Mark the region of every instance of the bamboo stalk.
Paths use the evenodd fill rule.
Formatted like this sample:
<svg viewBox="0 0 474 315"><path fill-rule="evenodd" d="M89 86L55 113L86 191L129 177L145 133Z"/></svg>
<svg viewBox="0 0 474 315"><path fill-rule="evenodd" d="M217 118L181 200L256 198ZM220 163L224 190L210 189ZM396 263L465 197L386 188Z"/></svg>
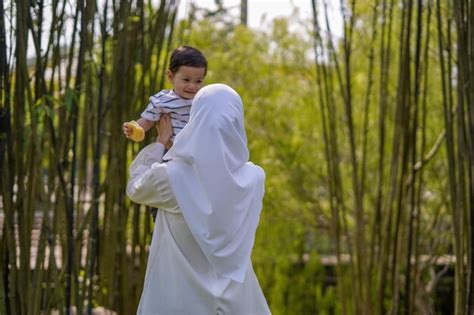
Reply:
<svg viewBox="0 0 474 315"><path fill-rule="evenodd" d="M416 220L416 206L417 202L416 197L416 184L419 176L415 171L414 167L410 167L410 179L407 183L407 199L407 209L409 211L408 220L406 266L406 276L404 292L405 299L405 314L412 314L414 310L414 302L412 298L412 291L416 292L416 277L412 278L412 274L416 273L416 264L412 269L413 248ZM423 32L423 26L422 22L423 16L423 6L422 1L418 0L416 10L416 31L415 44L413 93L412 96L410 109L413 118L410 124L410 145L411 147L409 155L410 164L414 166L417 161L417 139L419 119L419 110L421 73L421 48Z"/></svg>
<svg viewBox="0 0 474 315"><path fill-rule="evenodd" d="M384 299L386 283L386 273L388 261L385 253L387 248L384 245L383 237L388 238L389 233L385 234L380 228L383 224L387 217L391 220L390 214L384 218L382 212L384 195L382 190L385 176L384 171L386 130L385 125L388 100L388 86L390 70L390 65L392 41L392 32L394 5L393 0L389 4L384 0L382 7L383 16L382 31L380 45L380 64L381 64L378 111L379 111L378 123L379 129L379 142L378 153L379 159L377 171L377 189L375 206L376 210L373 232L373 244L372 248L381 247L376 256L379 262L378 271L378 295L375 300L376 305L375 308L380 315L385 313Z"/></svg>
<svg viewBox="0 0 474 315"><path fill-rule="evenodd" d="M328 106L331 146L332 158L335 160L333 165L334 170L331 176L335 176L335 196L341 210L341 218L343 230L347 240L348 253L351 253L350 265L351 271L350 275L351 279L351 290L356 293L351 295L352 301L353 309L357 311L361 302L357 287L359 285L356 279L357 274L356 270L357 266L353 259L354 255L354 247L351 240L352 238L349 234L347 219L348 215L348 211L345 205L343 183L341 179L340 162L339 164L340 156L338 147L336 119L336 109L333 92L332 79L329 74L322 77L326 79L325 83L327 87L328 91L332 91L326 95L328 95ZM346 104L346 93L344 92L343 81L339 63L333 41L333 37L329 21L328 6L326 1L324 1L324 14L326 27L328 36L327 43L329 55L334 63L333 68L340 90L342 91L343 103Z"/></svg>
<svg viewBox="0 0 474 315"><path fill-rule="evenodd" d="M86 21L84 0L79 0L77 10L81 17L81 27L77 69L75 79L74 95L72 100L71 119L72 138L71 149L72 154L71 159L69 195L66 211L67 233L67 253L65 299L66 314L71 314L72 293L72 283L73 279L77 279L77 274L75 274L74 255L75 251L73 229L74 231L75 211L76 208L74 200L76 184L77 158L78 125L79 109L79 101L81 90L82 79L85 50L86 33L87 27Z"/></svg>
<svg viewBox="0 0 474 315"><path fill-rule="evenodd" d="M4 224L2 234L1 246L2 260L0 266L1 270L0 273L2 285L0 287L0 293L1 301L0 312L7 314L14 314L18 312L16 301L17 301L17 273L16 256L17 258L16 244L13 238L13 186L13 178L8 165L12 165L12 160L10 112L11 103L10 96L10 79L9 68L7 60L7 52L4 7L3 1L0 5L0 91L1 95L0 110L0 193L2 198L4 218Z"/></svg>
<svg viewBox="0 0 474 315"><path fill-rule="evenodd" d="M378 9L380 5L380 1L378 0L373 4L372 13L372 19L371 24L372 30L370 42L370 49L368 55L369 64L367 74L368 82L365 94L363 119L362 128L362 152L360 172L359 179L360 177L360 197L363 209L364 207L364 197L366 184L367 162L367 154L369 123L369 115L372 93L372 89L374 82L375 47L378 32L377 31L377 27ZM370 289L372 281L372 273L368 272L366 273L367 279L366 278L367 292L367 303L373 306ZM372 238L370 251L368 257L368 270L373 270L375 249ZM375 227L375 222L373 222L371 226ZM371 314L374 310L370 307Z"/></svg>
<svg viewBox="0 0 474 315"><path fill-rule="evenodd" d="M328 174L328 186L330 194L329 200L332 214L332 221L331 228L334 239L334 248L337 260L337 266L336 271L339 279L342 279L342 270L340 262L341 251L340 228L338 210L334 196L334 176L331 176L332 170L333 169L332 164L333 159L330 156L329 132L326 120L327 93L324 92L328 91L323 87L322 79L323 73L321 73L324 66L320 60L324 58L324 47L321 36L321 30L318 21L318 14L316 1L312 0L313 31L316 73L316 79L319 95L319 99L322 121L322 127L327 170ZM347 314L346 300L346 294L343 286L338 286L338 292L339 300L342 301L342 314Z"/></svg>
<svg viewBox="0 0 474 315"><path fill-rule="evenodd" d="M14 155L22 158L17 158L13 167L17 177L18 188L17 195L17 201L13 205L13 211L18 212L19 226L20 248L20 268L18 288L23 294L18 296L20 303L20 313L26 313L26 307L27 303L24 302L30 295L29 244L26 207L24 203L26 196L25 186L23 184L27 175L25 168L25 157L28 157L24 147L24 142L13 142ZM17 139L26 139L24 126L21 122L25 121L27 116L26 109L30 94L31 96L27 71L26 53L28 9L27 4L19 0L17 4L16 57L16 73L14 103L13 133Z"/></svg>
<svg viewBox="0 0 474 315"><path fill-rule="evenodd" d="M445 47L451 47L450 42L445 45L443 34L443 24L441 10L441 5L439 0L437 0L436 5L438 36L438 43L439 61L441 69L443 104L443 108L446 132L446 144L449 175L449 182L450 204L453 220L455 248L455 253L456 257L463 257L460 245L460 234L458 217L457 212L458 207L456 177L454 170L456 169L455 158L454 145L453 126L451 113L450 88L450 82L447 78L449 75L446 70L446 58L444 54ZM463 276L463 266L462 259L457 259L455 271L455 315L460 314L464 304L464 298L462 292L464 291L462 282Z"/></svg>
<svg viewBox="0 0 474 315"><path fill-rule="evenodd" d="M96 132L93 168L94 166L93 179L93 201L91 210L92 214L89 232L89 248L88 250L90 258L88 269L88 276L89 282L87 296L88 305L87 306L87 313L92 315L93 288L96 282L95 276L97 265L99 230L98 226L99 216L99 209L100 193L99 189L100 179L100 171L101 143L103 132L102 120L103 109L104 79L106 59L106 44L108 36L107 29L107 24L108 20L107 16L108 4L108 0L105 1L103 12L103 17L101 31L102 40L100 70L98 79L99 81L98 104L96 120Z"/></svg>
<svg viewBox="0 0 474 315"><path fill-rule="evenodd" d="M423 60L425 61L423 65L423 85L421 95L421 130L420 159L425 156L426 138L427 112L428 86L428 77L429 61L428 54L430 46L431 33L430 30L432 14L432 7L433 3L431 1L427 3L426 34L424 47ZM415 223L413 240L414 246L414 269L413 278L415 284L411 293L412 306L409 311L413 313L415 310L415 302L417 294L417 285L420 272L419 263L419 244L421 220L422 196L424 185L423 171L420 171L418 175L419 177L416 200L416 209L414 214L415 218ZM416 165L415 161L411 161L413 165ZM415 167L413 171L417 172L418 171Z"/></svg>

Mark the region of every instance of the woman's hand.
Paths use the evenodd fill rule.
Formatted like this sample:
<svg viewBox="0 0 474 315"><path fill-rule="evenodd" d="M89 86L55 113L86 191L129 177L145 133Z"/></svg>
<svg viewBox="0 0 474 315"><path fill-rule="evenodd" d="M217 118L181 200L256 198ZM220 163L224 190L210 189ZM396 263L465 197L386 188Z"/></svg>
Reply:
<svg viewBox="0 0 474 315"><path fill-rule="evenodd" d="M162 114L158 122L155 126L157 130L158 134L157 142L163 143L162 144L166 147L164 148L168 149L171 147L172 143L170 140L173 132L171 123L171 119L170 114Z"/></svg>

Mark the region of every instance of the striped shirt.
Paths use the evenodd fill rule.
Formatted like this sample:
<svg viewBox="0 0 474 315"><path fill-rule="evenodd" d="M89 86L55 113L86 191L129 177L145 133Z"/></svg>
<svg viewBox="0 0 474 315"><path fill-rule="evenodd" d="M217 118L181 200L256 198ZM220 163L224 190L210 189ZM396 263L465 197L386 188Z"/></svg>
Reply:
<svg viewBox="0 0 474 315"><path fill-rule="evenodd" d="M151 121L158 121L162 113L170 113L173 130L173 135L172 139L182 130L189 120L189 117L192 99L185 99L180 97L172 90L163 90L158 93L150 97L148 106L141 115L142 118Z"/></svg>

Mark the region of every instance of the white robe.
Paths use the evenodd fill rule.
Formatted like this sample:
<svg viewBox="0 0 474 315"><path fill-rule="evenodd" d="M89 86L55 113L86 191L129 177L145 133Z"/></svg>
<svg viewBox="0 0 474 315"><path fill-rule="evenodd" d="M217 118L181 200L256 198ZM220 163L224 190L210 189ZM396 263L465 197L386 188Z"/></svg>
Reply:
<svg viewBox="0 0 474 315"><path fill-rule="evenodd" d="M133 162L130 168L130 177L127 188L127 195L135 202L159 208L157 213L152 241L149 254L144 286L137 313L141 315L203 315L218 314L241 315L260 315L271 314L250 261L243 284L221 276L214 270L193 236L178 206L170 186L165 163L161 163L164 149L160 143L154 143L143 149Z"/></svg>

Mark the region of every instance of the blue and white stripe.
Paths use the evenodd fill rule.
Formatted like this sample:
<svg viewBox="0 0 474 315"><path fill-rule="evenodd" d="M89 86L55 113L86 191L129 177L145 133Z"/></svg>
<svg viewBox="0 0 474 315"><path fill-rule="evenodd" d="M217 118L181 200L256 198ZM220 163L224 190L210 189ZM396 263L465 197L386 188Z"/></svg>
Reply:
<svg viewBox="0 0 474 315"><path fill-rule="evenodd" d="M172 90L163 90L158 93L150 97L149 101L150 101L145 110L141 115L141 117L150 121L158 121L162 113L170 113L171 117L171 121L173 128L173 138L182 130L189 120L189 115L191 107L192 99L184 99L179 96Z"/></svg>

